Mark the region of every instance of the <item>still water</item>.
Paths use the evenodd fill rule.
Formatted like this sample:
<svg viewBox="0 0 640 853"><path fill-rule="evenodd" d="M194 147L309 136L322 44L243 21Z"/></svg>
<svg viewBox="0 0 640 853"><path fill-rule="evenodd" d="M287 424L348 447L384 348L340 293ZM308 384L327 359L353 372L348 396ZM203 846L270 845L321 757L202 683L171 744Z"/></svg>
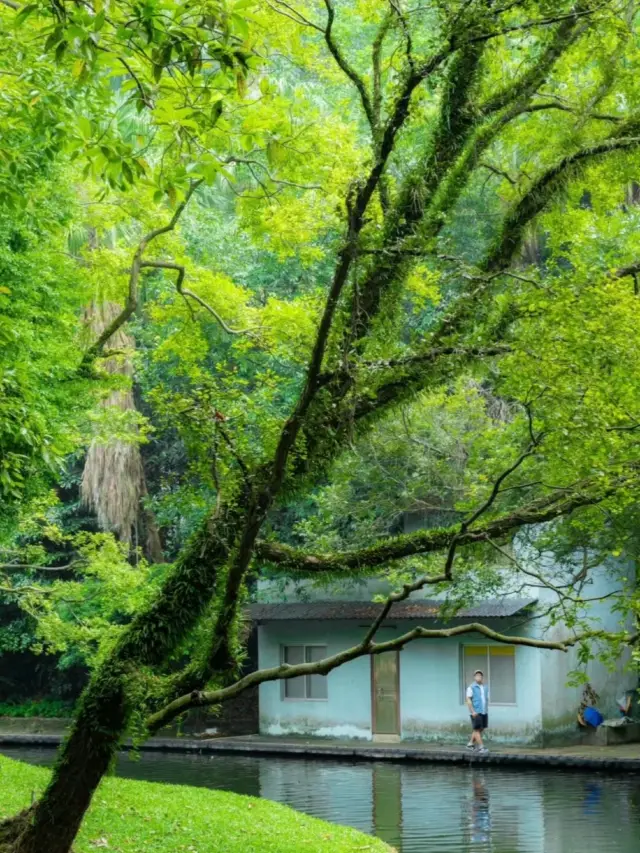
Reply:
<svg viewBox="0 0 640 853"><path fill-rule="evenodd" d="M381 838L402 853L600 853L640 853L640 775L611 776L550 771L516 771L494 768L474 769L461 766L331 762L286 758L228 755L180 755L144 752L138 762L121 755L116 775L139 779L221 789L275 800L317 817L351 826ZM37 764L50 764L53 754L50 750L0 747L4 755Z"/></svg>

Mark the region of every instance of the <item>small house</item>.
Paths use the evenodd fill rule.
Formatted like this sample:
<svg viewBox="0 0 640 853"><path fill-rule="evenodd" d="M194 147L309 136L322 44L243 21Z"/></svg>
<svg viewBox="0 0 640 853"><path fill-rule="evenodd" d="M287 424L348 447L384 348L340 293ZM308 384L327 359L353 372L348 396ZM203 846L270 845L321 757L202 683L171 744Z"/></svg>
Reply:
<svg viewBox="0 0 640 853"><path fill-rule="evenodd" d="M490 695L490 737L494 742L535 744L571 741L580 735L577 719L583 687L568 685L571 673L579 667L577 650L562 652L488 640L484 635L470 633L442 639L417 639L398 651L358 658L323 676L313 675L260 685L260 733L268 735L295 735L372 740L416 740L463 743L470 727L464 691L478 668L484 672ZM259 602L251 605L251 616L257 626L259 668L316 661L358 644L383 606L372 599L385 585L380 581L327 597L308 585L290 583L276 594L265 584ZM503 634L561 640L569 635L563 624L550 625L542 618L553 592L537 586L526 597L505 594L502 598L482 601L446 621L440 616L442 601L416 597L395 604L375 640L382 641L399 636L416 626L444 628L477 621ZM613 669L596 659L587 664L586 677L600 697L599 705L605 716L617 716L616 698L637 687L638 677L622 658ZM611 609L610 598L594 602L591 615L602 629L620 630L620 615ZM593 599L607 595L615 582L608 571L594 571L588 595Z"/></svg>

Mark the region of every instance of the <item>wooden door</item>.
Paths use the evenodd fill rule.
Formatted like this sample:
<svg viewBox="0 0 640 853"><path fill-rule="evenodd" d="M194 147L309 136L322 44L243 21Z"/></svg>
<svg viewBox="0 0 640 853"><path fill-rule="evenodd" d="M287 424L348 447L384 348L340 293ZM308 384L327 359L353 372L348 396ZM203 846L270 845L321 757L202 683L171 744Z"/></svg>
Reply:
<svg viewBox="0 0 640 853"><path fill-rule="evenodd" d="M372 656L372 730L374 735L392 735L396 736L400 734L399 681L399 653L394 651Z"/></svg>

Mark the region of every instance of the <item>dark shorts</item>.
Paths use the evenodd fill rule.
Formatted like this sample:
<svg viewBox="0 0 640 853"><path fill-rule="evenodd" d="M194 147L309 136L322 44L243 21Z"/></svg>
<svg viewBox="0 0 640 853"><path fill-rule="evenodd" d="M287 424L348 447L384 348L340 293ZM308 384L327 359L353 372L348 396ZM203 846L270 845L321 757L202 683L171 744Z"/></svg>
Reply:
<svg viewBox="0 0 640 853"><path fill-rule="evenodd" d="M473 730L483 730L488 728L488 714L481 714L479 713L471 717L472 726Z"/></svg>

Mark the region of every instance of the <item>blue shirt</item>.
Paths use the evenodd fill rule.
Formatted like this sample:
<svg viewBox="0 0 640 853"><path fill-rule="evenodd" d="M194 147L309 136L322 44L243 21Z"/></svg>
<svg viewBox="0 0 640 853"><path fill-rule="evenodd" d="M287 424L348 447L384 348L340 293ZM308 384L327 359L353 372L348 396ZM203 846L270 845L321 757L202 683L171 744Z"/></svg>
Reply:
<svg viewBox="0 0 640 853"><path fill-rule="evenodd" d="M466 694L466 698L471 700L472 707L475 712L485 714L487 713L488 699L488 690L484 684L480 684L474 681L467 689Z"/></svg>

